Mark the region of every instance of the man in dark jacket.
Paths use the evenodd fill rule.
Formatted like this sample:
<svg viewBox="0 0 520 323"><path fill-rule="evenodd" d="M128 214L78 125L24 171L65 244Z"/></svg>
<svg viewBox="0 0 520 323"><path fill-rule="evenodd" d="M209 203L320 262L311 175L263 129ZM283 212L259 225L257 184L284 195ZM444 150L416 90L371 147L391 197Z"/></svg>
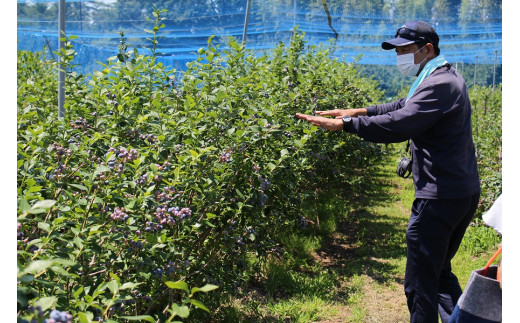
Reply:
<svg viewBox="0 0 520 323"><path fill-rule="evenodd" d="M407 244L407 261L404 286L412 322L438 322L438 312L443 322L447 322L462 292L456 276L451 272L451 261L476 210L480 194L480 189L475 152L472 136L470 102L464 80L458 72L440 55L438 35L430 25L422 21L412 21L399 28L394 38L381 44L383 49L396 49L398 69L406 76L418 76L406 97L391 103L358 109L318 111L316 116L297 114L297 117L329 130L342 130L355 134L368 141L382 143L401 142L411 139L412 170L415 189L415 197L406 234Z"/></svg>

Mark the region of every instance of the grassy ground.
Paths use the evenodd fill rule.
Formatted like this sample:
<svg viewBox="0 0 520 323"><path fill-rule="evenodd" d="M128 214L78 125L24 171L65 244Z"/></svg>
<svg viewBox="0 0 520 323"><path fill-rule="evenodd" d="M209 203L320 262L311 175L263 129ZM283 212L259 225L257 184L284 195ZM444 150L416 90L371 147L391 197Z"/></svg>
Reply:
<svg viewBox="0 0 520 323"><path fill-rule="evenodd" d="M402 285L406 260L405 234L411 205L414 198L414 189L411 179L403 179L394 175L394 164L376 171L375 176L367 179L362 188L351 191L337 189L321 192L319 200L319 226L312 226L302 233L296 233L286 238L286 248L293 251L282 258L273 258L253 280L234 297L225 302L216 313L217 320L223 322L407 322L409 317ZM472 270L482 267L494 252L500 240L492 229L478 224L468 229L461 247L452 263L454 272L464 287Z"/></svg>

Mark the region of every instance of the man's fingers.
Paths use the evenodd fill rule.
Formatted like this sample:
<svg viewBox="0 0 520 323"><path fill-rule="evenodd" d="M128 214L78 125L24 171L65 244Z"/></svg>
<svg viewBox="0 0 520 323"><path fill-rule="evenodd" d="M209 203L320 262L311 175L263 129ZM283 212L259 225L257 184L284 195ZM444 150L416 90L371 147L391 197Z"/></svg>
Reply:
<svg viewBox="0 0 520 323"><path fill-rule="evenodd" d="M329 110L325 111L316 111L316 114L323 116L324 115L328 115L333 116L337 115L337 114L336 110Z"/></svg>

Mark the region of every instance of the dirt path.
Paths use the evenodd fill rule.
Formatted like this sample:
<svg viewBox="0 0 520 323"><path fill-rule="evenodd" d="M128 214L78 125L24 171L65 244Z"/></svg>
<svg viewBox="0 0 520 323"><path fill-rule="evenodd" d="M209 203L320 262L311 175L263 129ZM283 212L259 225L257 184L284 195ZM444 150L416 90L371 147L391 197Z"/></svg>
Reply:
<svg viewBox="0 0 520 323"><path fill-rule="evenodd" d="M344 279L341 284L342 293L337 306L338 314L334 317L323 320L316 321L321 323L344 322L355 322L386 323L409 322L409 316L403 289L404 266L406 257L406 250L404 238L407 222L407 217L411 190L410 183L404 182L398 178L387 177L383 179L388 191L387 197L375 205L357 207L339 224L335 233L314 256L316 261L321 263L326 269L335 271Z"/></svg>

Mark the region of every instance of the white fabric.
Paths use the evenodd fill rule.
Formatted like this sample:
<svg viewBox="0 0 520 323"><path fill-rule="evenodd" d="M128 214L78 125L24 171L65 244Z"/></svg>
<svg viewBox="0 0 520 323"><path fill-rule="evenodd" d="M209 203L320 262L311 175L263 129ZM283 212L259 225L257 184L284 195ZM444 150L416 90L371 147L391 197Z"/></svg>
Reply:
<svg viewBox="0 0 520 323"><path fill-rule="evenodd" d="M484 222L491 227L501 234L502 234L502 195L500 195L489 210L482 217Z"/></svg>

